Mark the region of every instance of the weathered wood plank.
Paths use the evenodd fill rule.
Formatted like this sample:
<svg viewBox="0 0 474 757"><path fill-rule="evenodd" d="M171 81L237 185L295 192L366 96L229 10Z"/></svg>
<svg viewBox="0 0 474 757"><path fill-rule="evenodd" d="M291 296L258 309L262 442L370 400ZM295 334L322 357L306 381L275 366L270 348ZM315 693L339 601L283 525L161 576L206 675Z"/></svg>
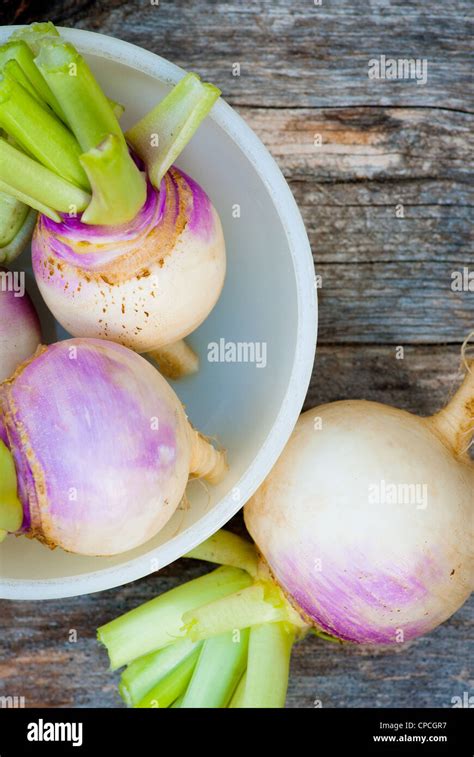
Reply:
<svg viewBox="0 0 474 757"><path fill-rule="evenodd" d="M473 115L431 108L400 108L368 107L332 109L303 108L271 110L260 108L237 108L284 168L287 179L310 182L356 182L383 179L384 183L401 180L469 182L471 174L468 158L474 146Z"/></svg>
<svg viewBox="0 0 474 757"><path fill-rule="evenodd" d="M323 403L345 399L363 399L386 403L424 416L432 414L443 407L460 384L464 373L459 345L447 346L434 345L422 346L402 346L404 351L399 351L395 345L373 346L318 345L314 370L304 409L308 409Z"/></svg>
<svg viewBox="0 0 474 757"><path fill-rule="evenodd" d="M436 110L366 108L316 111L283 109L276 111L246 108L240 110L280 163L301 208L313 249L317 273L323 277L320 295L320 342L397 343L436 343L440 341L460 342L474 326L474 271L471 290L453 291L453 275L472 265L472 208L474 204L474 189L469 179L468 156L472 151L472 116Z"/></svg>
<svg viewBox="0 0 474 757"><path fill-rule="evenodd" d="M472 291L451 291L451 277L453 270L461 270L467 261L459 260L458 264L431 262L347 264L317 264L317 269L322 278L322 287L320 291L319 330L321 342L350 342L359 344L376 343L418 343L461 342L474 329L474 303Z"/></svg>
<svg viewBox="0 0 474 757"><path fill-rule="evenodd" d="M472 259L472 222L474 202L474 189L469 172L469 157L474 147L472 116L435 110L365 108L341 110L278 110L244 108L239 111L259 135L281 166L301 209L317 264L342 262L351 263L434 260L467 265Z"/></svg>
<svg viewBox="0 0 474 757"><path fill-rule="evenodd" d="M452 0L448 3L408 3L401 0L371 0L370 4L349 3L345 0L322 0L319 6L312 0L264 0L217 2L213 0L165 0L150 2L143 0L113 0L106 2L79 0L54 0L46 5L39 0L25 0L20 4L2 4L2 23L27 23L33 20L51 19L58 23L96 30L141 45L185 67L194 69L220 86L231 103L273 106L347 106L363 104L431 106L465 110L473 107L470 0ZM388 57L428 59L428 82L419 86L414 80L383 81L368 79L368 61L382 54ZM233 63L240 63L240 76L233 76Z"/></svg>

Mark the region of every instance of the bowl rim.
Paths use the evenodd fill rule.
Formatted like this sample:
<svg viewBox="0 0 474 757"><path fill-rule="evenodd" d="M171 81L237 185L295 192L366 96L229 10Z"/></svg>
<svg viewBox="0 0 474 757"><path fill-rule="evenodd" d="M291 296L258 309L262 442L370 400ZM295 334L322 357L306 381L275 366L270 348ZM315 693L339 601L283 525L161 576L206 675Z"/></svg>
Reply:
<svg viewBox="0 0 474 757"><path fill-rule="evenodd" d="M295 273L298 317L294 363L285 395L277 415L265 440L251 464L236 484L242 494L240 501L234 502L231 491L196 523L144 555L130 559L122 564L77 575L33 581L29 579L0 579L0 598L18 600L44 600L78 596L119 587L151 574L171 563L201 543L229 521L249 499L268 474L285 446L300 413L311 377L316 349L318 320L317 293L312 253L303 221L293 195L276 162L256 135L241 117L221 98L214 106L210 116L215 122L248 157L271 198L284 229ZM59 27L62 35L78 47L82 53L95 55L131 67L171 85L175 84L186 71L164 58L133 44L104 34L78 29ZM12 33L24 25L0 26L0 44ZM153 561L159 551L158 568L150 570Z"/></svg>

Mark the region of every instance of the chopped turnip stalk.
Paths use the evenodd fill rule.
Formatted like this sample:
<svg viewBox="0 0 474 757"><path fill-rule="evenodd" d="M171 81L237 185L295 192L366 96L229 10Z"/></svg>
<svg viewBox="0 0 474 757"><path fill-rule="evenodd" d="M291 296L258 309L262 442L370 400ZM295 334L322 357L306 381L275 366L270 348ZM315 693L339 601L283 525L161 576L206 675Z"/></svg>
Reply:
<svg viewBox="0 0 474 757"><path fill-rule="evenodd" d="M0 208L10 202L18 202L19 206L27 208L27 213L22 225L11 240L7 244L0 246L0 264L9 264L15 260L21 253L31 238L36 221L37 216L36 211L30 208L4 192L0 192ZM2 222L2 229L4 227Z"/></svg>
<svg viewBox="0 0 474 757"><path fill-rule="evenodd" d="M110 98L107 98L110 106L117 120L119 120L125 111L125 106L122 104Z"/></svg>
<svg viewBox="0 0 474 757"><path fill-rule="evenodd" d="M170 379L176 380L188 375L196 373L199 369L199 357L189 345L183 340L178 341L147 353L148 356L157 363L160 371L163 375Z"/></svg>
<svg viewBox="0 0 474 757"><path fill-rule="evenodd" d="M56 96L66 116L67 122L84 152L82 162L93 184L93 199L90 210L83 219L85 223L108 225L124 223L134 217L143 205L146 197L146 181L131 157L123 133L109 101L102 91L85 61L72 45L61 41L47 40L40 45L40 52L35 62Z"/></svg>
<svg viewBox="0 0 474 757"><path fill-rule="evenodd" d="M139 658L132 662L123 672L120 681L119 690L123 700L130 706L135 706L144 698L147 693L161 681L187 657L202 647L202 642L194 643L187 639L183 639L174 643L169 646Z"/></svg>
<svg viewBox="0 0 474 757"><path fill-rule="evenodd" d="M254 626L250 631L248 659L244 693L239 703L233 706L244 708L284 708L286 695L288 685L289 667L292 647L295 640L295 630L289 623L271 623Z"/></svg>
<svg viewBox="0 0 474 757"><path fill-rule="evenodd" d="M246 672L244 672L236 688L234 693L228 706L230 708L241 708L245 692L246 680Z"/></svg>
<svg viewBox="0 0 474 757"><path fill-rule="evenodd" d="M101 143L108 134L115 134L125 147L125 139L108 100L97 82L85 60L72 45L59 39L48 40L40 44L40 52L36 59L36 64L63 107L69 127L75 135L83 151L87 151Z"/></svg>
<svg viewBox="0 0 474 757"><path fill-rule="evenodd" d="M27 89L33 90L41 100L48 104L51 108L62 121L66 118L56 98L35 63L33 53L25 41L13 39L0 47L0 70L13 59L17 63L30 86Z"/></svg>
<svg viewBox="0 0 474 757"><path fill-rule="evenodd" d="M206 575L175 588L116 619L98 629L98 638L107 648L112 669L114 670L145 654L170 644L185 635L182 626L182 616L187 611L238 591L252 583L249 575L244 571L228 567L222 567Z"/></svg>
<svg viewBox="0 0 474 757"><path fill-rule="evenodd" d="M240 632L228 632L205 641L188 687L181 703L181 708L226 708L237 685L247 665L247 658L249 631L245 629Z"/></svg>
<svg viewBox="0 0 474 757"><path fill-rule="evenodd" d="M0 190L27 204L56 221L61 221L57 211L67 214L76 213L83 210L89 202L91 196L40 164L8 143L0 137Z"/></svg>
<svg viewBox="0 0 474 757"><path fill-rule="evenodd" d="M48 21L49 22L35 22L28 26L23 27L13 32L10 38L13 41L21 40L27 44L35 57L39 52L39 47L42 42L49 38L59 38L60 36L58 31L52 22Z"/></svg>
<svg viewBox="0 0 474 757"><path fill-rule="evenodd" d="M228 531L222 529L203 543L186 554L186 557L203 560L213 563L224 565L228 565L246 570L254 578L257 574L257 553L254 545L250 542Z"/></svg>
<svg viewBox="0 0 474 757"><path fill-rule="evenodd" d="M23 509L17 495L17 482L15 468L12 455L4 443L0 439L0 541L3 540L8 532L15 532L20 528L23 518Z"/></svg>
<svg viewBox="0 0 474 757"><path fill-rule="evenodd" d="M302 627L304 622L293 610L278 587L269 583L258 582L230 596L218 599L208 604L202 604L183 613L183 628L187 637L194 641L206 639L219 634L236 629L241 629L263 623L273 623L279 621L291 621Z"/></svg>
<svg viewBox="0 0 474 757"><path fill-rule="evenodd" d="M87 177L79 161L81 149L77 141L64 125L53 114L49 112L16 81L12 77L4 76L0 81L0 125L10 135L30 154L46 167L60 176L85 190L89 188Z"/></svg>
<svg viewBox="0 0 474 757"><path fill-rule="evenodd" d="M21 68L16 59L12 59L3 65L2 73L4 73L13 79L19 84L45 109L49 110L51 112L45 102L33 87Z"/></svg>
<svg viewBox="0 0 474 757"><path fill-rule="evenodd" d="M126 138L146 164L151 181L158 189L164 175L177 158L221 94L218 88L210 84L202 82L197 74L189 73L176 85L166 97L141 120L126 132Z"/></svg>
<svg viewBox="0 0 474 757"><path fill-rule="evenodd" d="M110 134L98 147L90 150L82 155L80 159L92 187L92 200L82 216L82 222L88 224L117 225L132 220L143 205L146 198L146 184L143 176L129 159L124 160L123 148L119 139L115 134ZM125 186L129 191L124 192Z"/></svg>
<svg viewBox="0 0 474 757"><path fill-rule="evenodd" d="M12 242L20 231L24 224L29 212L28 206L20 202L8 194L0 193L0 248L3 248Z"/></svg>
<svg viewBox="0 0 474 757"><path fill-rule="evenodd" d="M144 697L136 706L139 708L168 708L186 689L192 676L200 651L197 647L193 652L186 657L149 691Z"/></svg>

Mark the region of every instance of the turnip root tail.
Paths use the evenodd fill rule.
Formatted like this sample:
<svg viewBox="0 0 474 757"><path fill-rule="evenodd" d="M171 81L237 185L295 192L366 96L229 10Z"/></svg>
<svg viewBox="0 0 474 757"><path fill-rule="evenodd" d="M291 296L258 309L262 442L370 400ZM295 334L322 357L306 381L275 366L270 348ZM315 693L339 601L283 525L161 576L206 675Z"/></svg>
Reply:
<svg viewBox="0 0 474 757"><path fill-rule="evenodd" d="M162 375L169 379L176 380L188 375L196 373L199 369L199 357L183 339L176 342L151 351L148 354L157 364Z"/></svg>
<svg viewBox="0 0 474 757"><path fill-rule="evenodd" d="M448 442L457 457L469 459L469 450L471 446L474 430L474 359L467 356L467 346L470 339L474 336L474 331L467 338L462 347L462 356L464 365L466 369L466 375L462 384L447 405L430 419L436 430L446 442Z"/></svg>
<svg viewBox="0 0 474 757"><path fill-rule="evenodd" d="M227 461L225 452L217 449L201 434L189 424L189 430L191 442L191 451L190 474L192 478L202 478L212 484L218 484L224 477L228 469Z"/></svg>

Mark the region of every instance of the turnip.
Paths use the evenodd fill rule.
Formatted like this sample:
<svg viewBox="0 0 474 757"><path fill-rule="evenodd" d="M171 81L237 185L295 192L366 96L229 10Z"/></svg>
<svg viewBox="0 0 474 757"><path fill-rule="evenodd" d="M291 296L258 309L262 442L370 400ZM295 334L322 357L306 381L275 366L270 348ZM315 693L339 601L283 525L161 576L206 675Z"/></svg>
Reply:
<svg viewBox="0 0 474 757"><path fill-rule="evenodd" d="M213 447L191 426L177 397L160 373L142 357L118 344L95 339L71 339L38 350L36 356L19 367L13 376L0 385L0 505L0 528L5 531L23 533L48 545L84 555L112 555L137 547L152 537L165 525L181 502L190 475L216 483L226 471L225 455Z"/></svg>
<svg viewBox="0 0 474 757"><path fill-rule="evenodd" d="M36 312L30 299L23 287L14 288L15 274L0 267L0 382L9 377L20 363L31 357L41 342L41 334L39 322Z"/></svg>
<svg viewBox="0 0 474 757"><path fill-rule="evenodd" d="M0 190L40 212L32 245L34 271L40 291L54 316L73 336L108 339L152 356L168 376L177 377L197 370L198 358L182 339L199 326L213 308L222 290L226 266L224 238L219 217L206 193L196 182L172 165L221 93L194 74L187 74L159 104L124 135L116 117L116 106L104 95L83 58L70 43L64 42L52 25L34 25L17 33L0 51L0 125L15 143L0 139Z"/></svg>
<svg viewBox="0 0 474 757"><path fill-rule="evenodd" d="M231 707L280 707L284 705L292 643L311 631L326 639L364 644L387 645L408 641L429 632L452 615L468 599L473 587L474 464L468 454L474 427L474 361L469 360L465 382L444 409L428 419L374 402L344 401L324 405L302 414L287 446L270 475L244 508L245 521L256 547L222 530L187 555L243 570L248 577L247 584L210 602L189 590L180 618L170 616L167 594L99 629L99 639L106 645L113 668L129 663L122 677L126 678L135 658L172 645L177 637L195 643L249 630L247 668L230 702ZM175 698L185 707L185 683ZM208 663L208 684L217 674ZM223 700L217 705L210 700L202 706L226 706ZM165 633L154 631L163 620ZM199 675L204 681L206 672L201 664ZM133 647L124 640L133 636Z"/></svg>

